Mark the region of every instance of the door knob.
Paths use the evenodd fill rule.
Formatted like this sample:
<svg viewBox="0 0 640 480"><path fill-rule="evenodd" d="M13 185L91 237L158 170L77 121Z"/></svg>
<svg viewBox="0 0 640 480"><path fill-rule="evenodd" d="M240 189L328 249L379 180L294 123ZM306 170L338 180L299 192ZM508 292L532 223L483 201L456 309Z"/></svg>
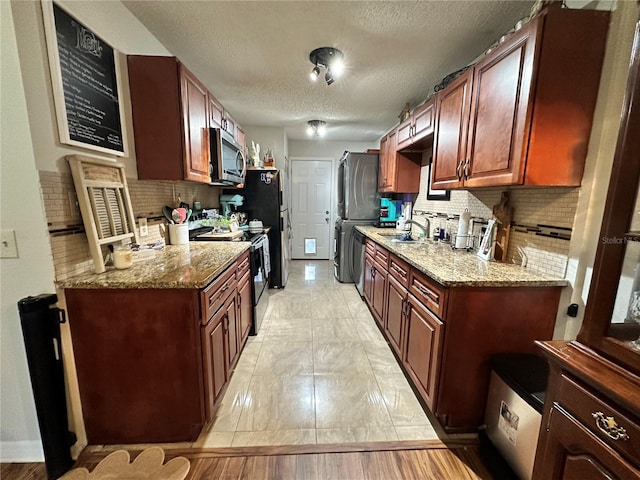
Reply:
<svg viewBox="0 0 640 480"><path fill-rule="evenodd" d="M326 213L324 214L327 214L328 216L329 212L328 210L324 212Z"/></svg>
<svg viewBox="0 0 640 480"><path fill-rule="evenodd" d="M326 223L328 224L329 222L329 218L327 218L329 217L325 218Z"/></svg>

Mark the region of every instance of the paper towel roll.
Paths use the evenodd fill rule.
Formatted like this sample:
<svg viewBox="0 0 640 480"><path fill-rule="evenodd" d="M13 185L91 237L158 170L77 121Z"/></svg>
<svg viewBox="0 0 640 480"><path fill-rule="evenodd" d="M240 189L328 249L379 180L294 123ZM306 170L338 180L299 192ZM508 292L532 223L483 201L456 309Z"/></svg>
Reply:
<svg viewBox="0 0 640 480"><path fill-rule="evenodd" d="M457 233L455 244L455 248L460 248L458 249L466 248L468 243L469 228L470 218L471 218L469 210L465 209L463 213L460 215Z"/></svg>

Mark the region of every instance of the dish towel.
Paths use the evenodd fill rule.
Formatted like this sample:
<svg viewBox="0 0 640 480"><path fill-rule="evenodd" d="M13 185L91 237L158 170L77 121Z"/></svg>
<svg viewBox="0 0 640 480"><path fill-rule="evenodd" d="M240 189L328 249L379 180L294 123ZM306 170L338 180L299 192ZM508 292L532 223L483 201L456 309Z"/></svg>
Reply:
<svg viewBox="0 0 640 480"><path fill-rule="evenodd" d="M264 236L263 245L263 256L265 268L265 274L268 279L271 269L270 257L269 246L269 239L267 235Z"/></svg>

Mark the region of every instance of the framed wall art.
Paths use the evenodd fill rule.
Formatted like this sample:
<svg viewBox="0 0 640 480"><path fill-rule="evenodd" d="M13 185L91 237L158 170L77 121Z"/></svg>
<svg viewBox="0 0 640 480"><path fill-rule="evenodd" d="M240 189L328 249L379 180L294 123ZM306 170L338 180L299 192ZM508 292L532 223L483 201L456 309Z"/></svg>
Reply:
<svg viewBox="0 0 640 480"><path fill-rule="evenodd" d="M122 123L123 111L119 96L119 69L116 60L116 51L101 38L72 16L59 5L51 0L42 0L42 4L46 40L60 143L86 148L117 156L127 156L127 147Z"/></svg>

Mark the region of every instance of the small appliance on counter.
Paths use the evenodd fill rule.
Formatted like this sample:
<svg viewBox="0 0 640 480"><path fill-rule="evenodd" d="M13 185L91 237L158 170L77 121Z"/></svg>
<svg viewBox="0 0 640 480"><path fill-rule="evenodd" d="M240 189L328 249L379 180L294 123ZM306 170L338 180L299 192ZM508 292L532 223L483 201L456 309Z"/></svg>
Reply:
<svg viewBox="0 0 640 480"><path fill-rule="evenodd" d="M244 197L238 194L228 195L224 194L220 196L220 203L223 209L223 216L228 217L232 213L236 211L237 207L242 206L244 201Z"/></svg>
<svg viewBox="0 0 640 480"><path fill-rule="evenodd" d="M399 219L402 213L402 201L397 200L393 200L389 198L381 198L380 201L379 216L378 220L373 224L377 227L382 228L396 228L396 223Z"/></svg>

